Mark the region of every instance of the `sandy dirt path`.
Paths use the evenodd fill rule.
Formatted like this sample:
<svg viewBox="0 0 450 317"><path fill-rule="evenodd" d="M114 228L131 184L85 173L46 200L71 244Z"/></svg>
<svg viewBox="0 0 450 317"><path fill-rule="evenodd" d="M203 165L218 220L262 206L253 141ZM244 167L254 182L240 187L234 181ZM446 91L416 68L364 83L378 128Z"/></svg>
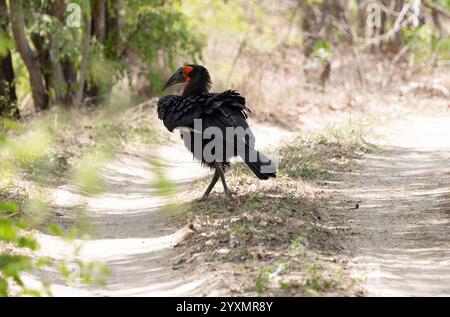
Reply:
<svg viewBox="0 0 450 317"><path fill-rule="evenodd" d="M173 247L188 233L186 214L180 210L167 208L170 204L187 202L198 197L188 195L189 189L196 180L212 173L192 159L192 155L185 149L179 136L174 134L171 144L157 148L156 155L164 158L166 176L179 188L176 196L169 199L157 195L154 183L156 177L148 160L152 156L148 154L130 155L121 155L105 167L102 177L107 186L106 192L98 196L90 197L79 193L72 186L62 186L56 190L52 203L58 211L62 213L61 224L66 227L70 227L78 210L82 209L87 214L90 224L94 229L93 239L83 243L81 258L87 261L100 261L106 263L113 273L106 287L94 286L85 286L81 284L68 285L56 270L40 271L26 276L27 285L38 287L38 277L51 283L51 289L54 296L210 296L223 295L217 278L210 272L199 272L196 268L178 264L183 256L181 249ZM41 245L41 254L59 260L72 257L74 247L58 238L44 233L38 233L38 239ZM291 134L270 126L254 125L254 132L257 137L256 144L258 148L279 144L282 139ZM219 182L213 191L224 192Z"/></svg>
<svg viewBox="0 0 450 317"><path fill-rule="evenodd" d="M412 117L402 121L394 122L391 127L383 128L384 139L375 153L367 156L349 174L345 175L340 190L336 193L341 205L346 206L339 214L336 221L346 232L346 248L352 254L354 261L352 268L355 275L365 280L364 286L369 296L450 296L450 118L448 114L437 117Z"/></svg>

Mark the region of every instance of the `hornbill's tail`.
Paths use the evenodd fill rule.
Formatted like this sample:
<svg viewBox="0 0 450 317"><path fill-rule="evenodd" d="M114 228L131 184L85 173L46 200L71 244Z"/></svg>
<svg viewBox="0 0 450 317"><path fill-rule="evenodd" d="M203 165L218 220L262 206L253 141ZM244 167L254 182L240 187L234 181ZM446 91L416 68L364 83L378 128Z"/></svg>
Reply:
<svg viewBox="0 0 450 317"><path fill-rule="evenodd" d="M271 177L276 177L276 169L275 165L265 154L261 153L250 147L246 143L245 150L245 155L241 155L242 158L248 166L258 178L262 180L266 180Z"/></svg>

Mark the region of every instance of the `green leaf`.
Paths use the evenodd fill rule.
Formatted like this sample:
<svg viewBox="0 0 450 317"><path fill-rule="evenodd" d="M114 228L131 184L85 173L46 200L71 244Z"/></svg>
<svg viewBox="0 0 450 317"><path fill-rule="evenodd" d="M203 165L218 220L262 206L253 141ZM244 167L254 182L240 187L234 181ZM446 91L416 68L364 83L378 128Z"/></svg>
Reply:
<svg viewBox="0 0 450 317"><path fill-rule="evenodd" d="M51 266L53 263L52 259L49 257L41 257L37 259L35 263L36 267L40 267Z"/></svg>
<svg viewBox="0 0 450 317"><path fill-rule="evenodd" d="M0 274L0 297L7 297L8 295L8 284L5 278L3 278Z"/></svg>
<svg viewBox="0 0 450 317"><path fill-rule="evenodd" d="M61 226L60 226L56 224L51 224L48 229L49 229L50 233L51 233L56 236L63 237L64 237L65 234Z"/></svg>
<svg viewBox="0 0 450 317"><path fill-rule="evenodd" d="M11 221L4 219L0 219L0 240L12 242L15 242L17 238L17 233L15 228Z"/></svg>
<svg viewBox="0 0 450 317"><path fill-rule="evenodd" d="M14 42L5 34L4 33L0 33L0 58L1 58L7 55L14 46Z"/></svg>
<svg viewBox="0 0 450 317"><path fill-rule="evenodd" d="M20 237L18 243L17 243L19 247L24 248L28 248L32 250L36 250L39 248L39 244L38 243L35 239L30 236L23 236L25 237Z"/></svg>
<svg viewBox="0 0 450 317"><path fill-rule="evenodd" d="M32 265L30 257L24 256L14 255L0 254L0 269L5 277L15 277L19 275L23 271L32 269Z"/></svg>
<svg viewBox="0 0 450 317"><path fill-rule="evenodd" d="M11 214L15 214L19 212L19 208L17 204L11 201L8 201L4 202L0 201L0 212L10 213Z"/></svg>

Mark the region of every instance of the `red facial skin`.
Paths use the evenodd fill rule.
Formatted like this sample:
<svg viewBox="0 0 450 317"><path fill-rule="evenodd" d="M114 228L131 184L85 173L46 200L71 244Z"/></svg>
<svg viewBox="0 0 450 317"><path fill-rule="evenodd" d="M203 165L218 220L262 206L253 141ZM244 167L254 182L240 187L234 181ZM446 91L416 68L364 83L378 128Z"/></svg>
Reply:
<svg viewBox="0 0 450 317"><path fill-rule="evenodd" d="M183 73L182 73L185 79L185 81L183 91L186 90L187 87L190 79L189 74L193 69L193 68L189 66L185 66L183 69Z"/></svg>

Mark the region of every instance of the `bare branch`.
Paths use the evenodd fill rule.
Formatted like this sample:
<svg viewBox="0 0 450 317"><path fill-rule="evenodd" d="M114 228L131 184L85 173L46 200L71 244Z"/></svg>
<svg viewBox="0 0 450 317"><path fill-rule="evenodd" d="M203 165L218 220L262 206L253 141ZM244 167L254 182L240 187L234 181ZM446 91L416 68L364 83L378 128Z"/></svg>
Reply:
<svg viewBox="0 0 450 317"><path fill-rule="evenodd" d="M450 14L448 11L441 7L437 4L427 1L423 1L423 5L437 12L443 16L449 19L450 19Z"/></svg>

